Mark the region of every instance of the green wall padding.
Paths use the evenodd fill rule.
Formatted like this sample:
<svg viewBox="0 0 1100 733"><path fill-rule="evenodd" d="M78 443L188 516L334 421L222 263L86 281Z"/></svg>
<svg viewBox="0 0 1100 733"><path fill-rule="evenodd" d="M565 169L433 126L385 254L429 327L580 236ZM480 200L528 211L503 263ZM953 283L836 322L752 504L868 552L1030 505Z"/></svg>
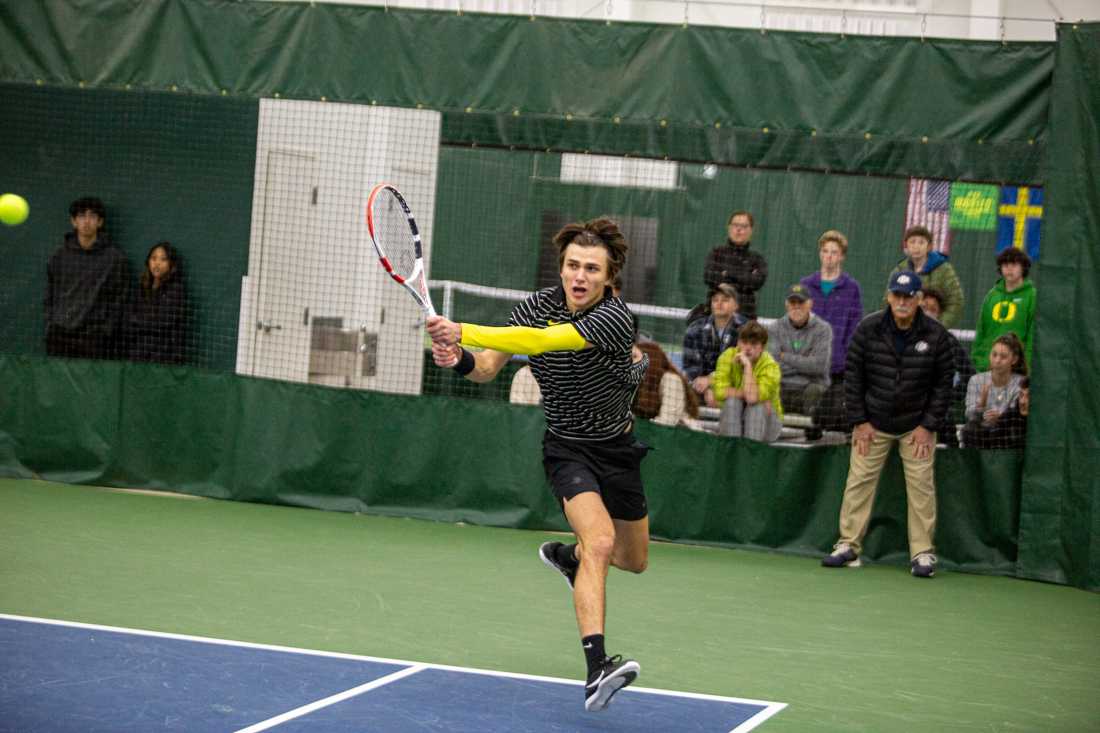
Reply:
<svg viewBox="0 0 1100 733"><path fill-rule="evenodd" d="M1100 23L1058 25L1057 63L1052 95L1052 132L1059 143L1051 149L1048 224L1043 243L1044 284L1039 290L1038 310L1049 317L1037 319L1033 415L1029 428L1020 539L1020 574L1027 577L1100 589L1100 437L1100 391L1096 390L1100 367L1100 333L1097 328L1094 292L1100 276Z"/></svg>
<svg viewBox="0 0 1100 733"><path fill-rule="evenodd" d="M0 4L0 68L5 79L33 83L172 89L193 93L333 100L437 109L446 112L444 139L545 149L588 150L689 160L984 180L1034 182L1041 179L1054 45L788 33L760 33L755 30L402 10L329 4L212 0L101 0L93 4L63 0L31 3L6 0Z"/></svg>
<svg viewBox="0 0 1100 733"><path fill-rule="evenodd" d="M185 368L0 356L0 474L76 483L164 489L220 498L518 528L567 529L541 468L542 412L536 408L460 398L415 398L238 377ZM643 466L654 536L675 541L766 548L801 554L823 553L834 541L848 458L848 447L790 450L642 423L637 434L654 448ZM1019 499L1019 455L1011 451L943 451L936 456L941 518L937 543L945 567L988 573L1013 574ZM904 481L896 454L886 471L866 544L866 557L906 564Z"/></svg>

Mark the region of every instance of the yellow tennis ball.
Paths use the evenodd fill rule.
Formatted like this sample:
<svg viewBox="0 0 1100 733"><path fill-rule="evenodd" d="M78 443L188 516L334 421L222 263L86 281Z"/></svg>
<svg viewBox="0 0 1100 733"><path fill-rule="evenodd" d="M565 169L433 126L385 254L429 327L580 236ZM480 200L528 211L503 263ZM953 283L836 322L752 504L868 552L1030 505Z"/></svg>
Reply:
<svg viewBox="0 0 1100 733"><path fill-rule="evenodd" d="M28 217L29 213L29 206L26 200L22 197L18 195L10 193L5 193L0 198L0 222L9 226L14 226L22 224Z"/></svg>

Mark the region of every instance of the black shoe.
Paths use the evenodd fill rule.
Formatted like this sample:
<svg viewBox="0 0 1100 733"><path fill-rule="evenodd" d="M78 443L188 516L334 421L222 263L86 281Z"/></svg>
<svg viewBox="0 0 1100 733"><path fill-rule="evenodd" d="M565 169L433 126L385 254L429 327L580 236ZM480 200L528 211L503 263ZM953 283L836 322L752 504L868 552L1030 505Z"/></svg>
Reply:
<svg viewBox="0 0 1100 733"><path fill-rule="evenodd" d="M559 572L565 579L570 589L573 589L577 570L577 567L569 568L559 563L556 556L557 549L563 546L563 543L554 541L542 543L539 549L539 556L543 563Z"/></svg>
<svg viewBox="0 0 1100 733"><path fill-rule="evenodd" d="M608 706L613 695L621 689L634 681L640 671L640 665L633 660L625 660L619 655L605 659L603 664L588 680L585 687L585 710L590 711L602 711Z"/></svg>
<svg viewBox="0 0 1100 733"><path fill-rule="evenodd" d="M820 440L823 436L823 430L818 427L804 428L804 436L806 441L811 442Z"/></svg>

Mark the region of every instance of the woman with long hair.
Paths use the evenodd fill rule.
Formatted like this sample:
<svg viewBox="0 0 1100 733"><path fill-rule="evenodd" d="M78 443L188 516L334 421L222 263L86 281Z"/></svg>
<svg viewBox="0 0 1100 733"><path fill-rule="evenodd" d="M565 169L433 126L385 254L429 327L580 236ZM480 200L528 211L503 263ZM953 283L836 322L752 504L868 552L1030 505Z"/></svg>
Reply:
<svg viewBox="0 0 1100 733"><path fill-rule="evenodd" d="M702 429L698 422L699 410L698 397L685 377L676 369L660 346L651 341L640 341L635 346L649 356L649 365L637 392L632 409L635 415L658 424L673 426L682 425L696 429Z"/></svg>
<svg viewBox="0 0 1100 733"><path fill-rule="evenodd" d="M152 246L147 255L137 291L131 302L128 323L129 356L132 361L177 364L185 364L188 324L188 304L181 259L177 250L166 240Z"/></svg>
<svg viewBox="0 0 1100 733"><path fill-rule="evenodd" d="M963 432L963 442L966 447L989 448L1014 447L1021 436L1007 435L1009 426L1006 422L1006 416L1016 409L1028 372L1023 343L1015 333L1010 332L997 337L994 341L989 356L989 371L981 372L971 378L967 388L966 409L967 422Z"/></svg>

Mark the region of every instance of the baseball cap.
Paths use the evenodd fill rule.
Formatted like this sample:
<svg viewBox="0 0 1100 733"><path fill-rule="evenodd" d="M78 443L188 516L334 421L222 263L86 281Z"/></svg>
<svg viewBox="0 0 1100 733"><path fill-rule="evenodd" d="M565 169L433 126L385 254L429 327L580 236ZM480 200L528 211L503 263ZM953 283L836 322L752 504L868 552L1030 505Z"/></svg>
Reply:
<svg viewBox="0 0 1100 733"><path fill-rule="evenodd" d="M910 296L922 290L922 283L920 278L915 272L908 270L903 270L898 272L893 273L889 281L888 290L895 293Z"/></svg>
<svg viewBox="0 0 1100 733"><path fill-rule="evenodd" d="M785 300L790 300L805 301L810 299L810 294L807 289L803 285L796 283L789 288L785 297Z"/></svg>

